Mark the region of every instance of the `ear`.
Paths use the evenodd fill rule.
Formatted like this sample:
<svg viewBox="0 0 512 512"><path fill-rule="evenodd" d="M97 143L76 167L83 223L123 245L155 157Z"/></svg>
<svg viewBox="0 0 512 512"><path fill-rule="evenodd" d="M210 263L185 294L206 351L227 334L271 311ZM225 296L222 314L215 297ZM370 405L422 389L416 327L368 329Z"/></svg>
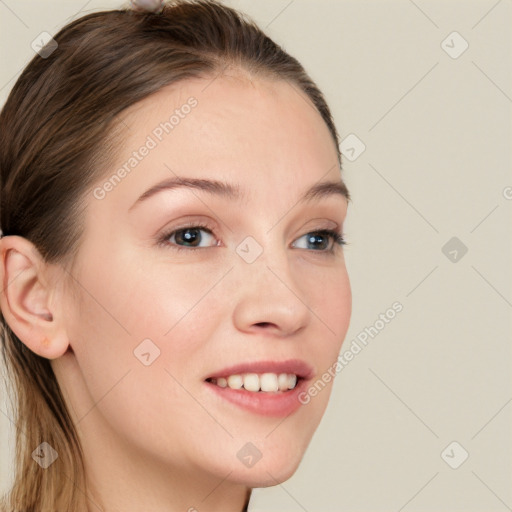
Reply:
<svg viewBox="0 0 512 512"><path fill-rule="evenodd" d="M50 267L44 260L35 246L25 238L17 236L6 236L0 239L0 309L5 320L13 332L30 350L44 358L53 359L57 358L64 354L68 348L69 344L59 306L62 299L61 288L55 286Z"/></svg>

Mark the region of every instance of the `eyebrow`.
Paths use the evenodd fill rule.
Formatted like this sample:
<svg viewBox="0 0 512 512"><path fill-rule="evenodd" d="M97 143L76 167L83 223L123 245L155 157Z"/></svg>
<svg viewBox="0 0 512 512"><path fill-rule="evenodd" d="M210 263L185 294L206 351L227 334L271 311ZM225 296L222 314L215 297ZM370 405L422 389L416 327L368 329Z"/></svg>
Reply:
<svg viewBox="0 0 512 512"><path fill-rule="evenodd" d="M129 209L130 212L137 205L158 193L164 190L170 190L183 188L200 190L210 194L234 200L239 200L243 197L239 186L216 180L192 178L174 177L157 183L142 194ZM345 184L341 181L339 182L327 181L318 183L310 187L301 197L298 202L302 203L329 197L341 196L348 201L350 200L350 194Z"/></svg>

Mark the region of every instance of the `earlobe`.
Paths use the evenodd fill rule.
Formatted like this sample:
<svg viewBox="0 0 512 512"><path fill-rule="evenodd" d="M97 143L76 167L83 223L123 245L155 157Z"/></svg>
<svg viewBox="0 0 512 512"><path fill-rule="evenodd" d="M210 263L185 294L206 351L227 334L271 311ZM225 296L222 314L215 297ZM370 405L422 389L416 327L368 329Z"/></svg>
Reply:
<svg viewBox="0 0 512 512"><path fill-rule="evenodd" d="M31 350L42 357L53 359L61 356L68 349L68 341L65 335L64 326L60 324L54 313L55 303L55 292L45 273L47 266L39 252L32 243L23 237L9 236L0 239L0 285L2 292L0 296L0 309L5 320L11 329L22 342Z"/></svg>

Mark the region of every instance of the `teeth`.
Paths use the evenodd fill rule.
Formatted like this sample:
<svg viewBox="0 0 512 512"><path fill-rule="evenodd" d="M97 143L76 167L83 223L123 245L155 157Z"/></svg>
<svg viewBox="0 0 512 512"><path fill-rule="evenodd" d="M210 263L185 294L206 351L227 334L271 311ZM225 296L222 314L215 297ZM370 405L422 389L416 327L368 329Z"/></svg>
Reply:
<svg viewBox="0 0 512 512"><path fill-rule="evenodd" d="M297 381L297 376L293 374L280 373L282 374L268 373L259 374L253 373L241 374L237 374L226 377L212 378L211 382L223 388L228 387L232 389L244 389L253 392L270 392L287 391L295 388Z"/></svg>
<svg viewBox="0 0 512 512"><path fill-rule="evenodd" d="M243 386L245 390L256 392L260 390L260 379L258 375L256 374L245 374L243 377Z"/></svg>
<svg viewBox="0 0 512 512"><path fill-rule="evenodd" d="M227 378L227 385L232 389L241 389L243 386L243 380L241 375L232 375Z"/></svg>
<svg viewBox="0 0 512 512"><path fill-rule="evenodd" d="M278 375L271 373L266 373L261 376L260 381L260 385L261 391L268 392L277 392L279 388L278 387Z"/></svg>
<svg viewBox="0 0 512 512"><path fill-rule="evenodd" d="M284 374L279 374L278 379L278 385L280 390L282 391L286 391L288 388L288 374L286 374L282 373Z"/></svg>

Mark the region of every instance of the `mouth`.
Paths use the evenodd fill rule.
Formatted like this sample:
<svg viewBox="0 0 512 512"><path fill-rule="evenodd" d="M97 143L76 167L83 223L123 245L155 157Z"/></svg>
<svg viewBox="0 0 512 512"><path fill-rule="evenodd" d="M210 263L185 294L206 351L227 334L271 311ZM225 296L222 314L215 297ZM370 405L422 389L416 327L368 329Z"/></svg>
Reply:
<svg viewBox="0 0 512 512"><path fill-rule="evenodd" d="M220 370L204 379L207 386L223 404L227 401L253 413L265 416L281 417L289 415L295 411L302 405L298 398L300 393L304 390L308 381L314 376L314 370L309 364L299 360L288 360L283 362L269 361L241 364Z"/></svg>

